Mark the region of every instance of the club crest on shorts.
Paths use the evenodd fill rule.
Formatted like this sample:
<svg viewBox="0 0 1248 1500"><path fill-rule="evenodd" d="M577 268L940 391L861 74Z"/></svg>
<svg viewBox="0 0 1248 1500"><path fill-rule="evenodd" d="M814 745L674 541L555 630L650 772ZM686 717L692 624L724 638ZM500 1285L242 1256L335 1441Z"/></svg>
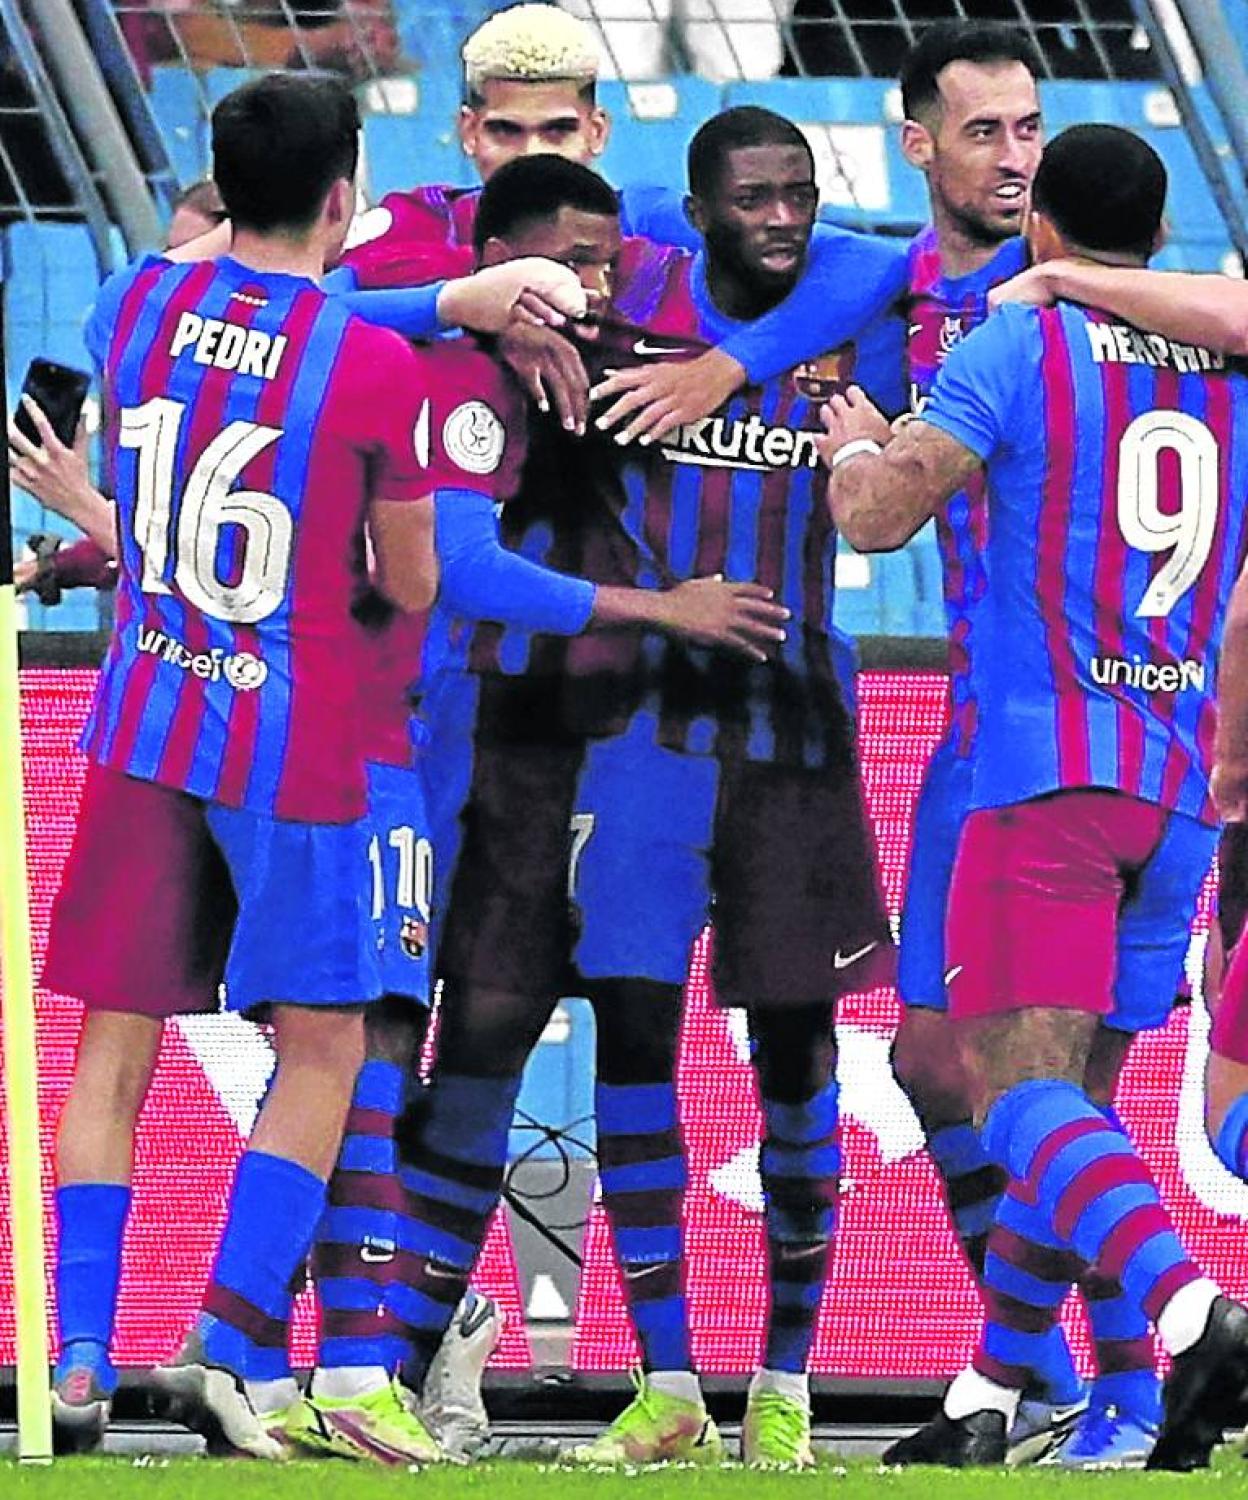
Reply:
<svg viewBox="0 0 1248 1500"><path fill-rule="evenodd" d="M842 393L852 381L856 358L856 346L850 342L797 366L792 371L793 384L798 393L810 400L821 401L829 399L832 395Z"/></svg>
<svg viewBox="0 0 1248 1500"><path fill-rule="evenodd" d="M502 460L506 437L505 429L500 419L490 406L480 400L471 400L458 405L446 419L442 432L442 442L448 457L469 474L486 475L497 470Z"/></svg>
<svg viewBox="0 0 1248 1500"><path fill-rule="evenodd" d="M404 915L401 921L399 936L400 945L406 957L417 960L423 957L426 951L428 939L428 928L426 923L418 918L410 915Z"/></svg>

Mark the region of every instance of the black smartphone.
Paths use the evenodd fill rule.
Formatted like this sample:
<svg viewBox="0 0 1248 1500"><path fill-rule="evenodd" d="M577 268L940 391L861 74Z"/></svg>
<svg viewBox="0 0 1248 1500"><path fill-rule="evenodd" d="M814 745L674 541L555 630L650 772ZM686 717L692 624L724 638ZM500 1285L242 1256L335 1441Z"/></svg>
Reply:
<svg viewBox="0 0 1248 1500"><path fill-rule="evenodd" d="M31 396L46 415L58 439L67 446L72 446L83 404L90 385L90 377L81 371L41 358L35 358L30 362L21 391ZM34 443L40 443L39 435L25 406L20 401L13 417L15 426Z"/></svg>

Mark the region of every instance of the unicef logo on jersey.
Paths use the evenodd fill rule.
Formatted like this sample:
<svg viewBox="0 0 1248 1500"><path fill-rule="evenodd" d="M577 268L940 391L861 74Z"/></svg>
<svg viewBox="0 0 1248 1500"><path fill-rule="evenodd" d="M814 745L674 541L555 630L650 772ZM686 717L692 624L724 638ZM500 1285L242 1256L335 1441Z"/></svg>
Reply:
<svg viewBox="0 0 1248 1500"><path fill-rule="evenodd" d="M506 434L503 424L491 407L479 400L471 400L456 407L445 420L442 432L443 446L448 457L467 473L484 476L495 472L500 466L505 446Z"/></svg>
<svg viewBox="0 0 1248 1500"><path fill-rule="evenodd" d="M223 679L236 691L251 692L263 686L269 674L268 664L250 652L226 653L217 646L204 651L192 651L182 642L157 629L139 628L137 646L139 652L154 657L177 669L210 683Z"/></svg>

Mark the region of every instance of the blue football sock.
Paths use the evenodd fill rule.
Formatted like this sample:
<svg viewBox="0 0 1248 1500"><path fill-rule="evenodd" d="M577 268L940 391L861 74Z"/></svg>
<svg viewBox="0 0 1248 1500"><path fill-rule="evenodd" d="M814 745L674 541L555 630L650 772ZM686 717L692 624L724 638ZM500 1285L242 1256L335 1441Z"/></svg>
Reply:
<svg viewBox="0 0 1248 1500"><path fill-rule="evenodd" d="M949 1211L961 1244L977 1274L982 1267L983 1247L990 1231L1004 1184L1001 1168L990 1159L972 1122L968 1119L933 1129L927 1139L928 1151L944 1184Z"/></svg>
<svg viewBox="0 0 1248 1500"><path fill-rule="evenodd" d="M289 1159L252 1150L241 1156L235 1175L227 1218L204 1303L200 1326L206 1352L211 1359L256 1382L279 1379L289 1374L287 1339L292 1279L310 1251L326 1198L326 1186L316 1175Z"/></svg>
<svg viewBox="0 0 1248 1500"><path fill-rule="evenodd" d="M1227 1169L1244 1181L1248 1181L1248 1094L1244 1094L1235 1100L1228 1110L1212 1143L1218 1157Z"/></svg>
<svg viewBox="0 0 1248 1500"><path fill-rule="evenodd" d="M132 1197L128 1184L86 1183L59 1187L55 1196L58 1221L58 1235L55 1280L62 1352L56 1370L58 1380L71 1364L90 1364L107 1390L116 1384L116 1374L109 1359L120 1283L123 1237Z"/></svg>
<svg viewBox="0 0 1248 1500"><path fill-rule="evenodd" d="M406 1349L384 1311L388 1287L394 1275L398 1243L398 1225L402 1212L402 1193L397 1174L394 1123L404 1095L405 1069L388 1061L372 1059L364 1063L357 1077L338 1161L328 1186L328 1204L319 1227L312 1262L320 1315L321 1335L318 1356L319 1367L397 1367Z"/></svg>

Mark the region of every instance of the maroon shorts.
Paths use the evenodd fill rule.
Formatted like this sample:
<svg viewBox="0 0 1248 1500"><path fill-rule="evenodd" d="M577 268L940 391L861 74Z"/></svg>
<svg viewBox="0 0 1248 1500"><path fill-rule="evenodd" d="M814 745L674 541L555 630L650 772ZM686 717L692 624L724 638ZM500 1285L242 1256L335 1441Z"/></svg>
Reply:
<svg viewBox="0 0 1248 1500"><path fill-rule="evenodd" d="M1212 1024L1210 1047L1213 1053L1239 1064L1248 1066L1248 943L1237 942L1228 968L1222 982L1220 1002Z"/></svg>
<svg viewBox="0 0 1248 1500"><path fill-rule="evenodd" d="M1133 877L1146 867L1160 844L1171 816L1166 809L1107 789L1076 789L1004 807L977 810L965 822L955 864L946 928L946 978L954 1020L1037 1007L1067 1009L1107 1016L1115 1007L1120 915Z"/></svg>
<svg viewBox="0 0 1248 1500"><path fill-rule="evenodd" d="M215 1010L236 915L234 891L227 867L205 824L202 802L181 792L91 764L88 768L73 843L54 908L41 983L48 989L78 998L89 1009L134 1013L157 1018Z"/></svg>

